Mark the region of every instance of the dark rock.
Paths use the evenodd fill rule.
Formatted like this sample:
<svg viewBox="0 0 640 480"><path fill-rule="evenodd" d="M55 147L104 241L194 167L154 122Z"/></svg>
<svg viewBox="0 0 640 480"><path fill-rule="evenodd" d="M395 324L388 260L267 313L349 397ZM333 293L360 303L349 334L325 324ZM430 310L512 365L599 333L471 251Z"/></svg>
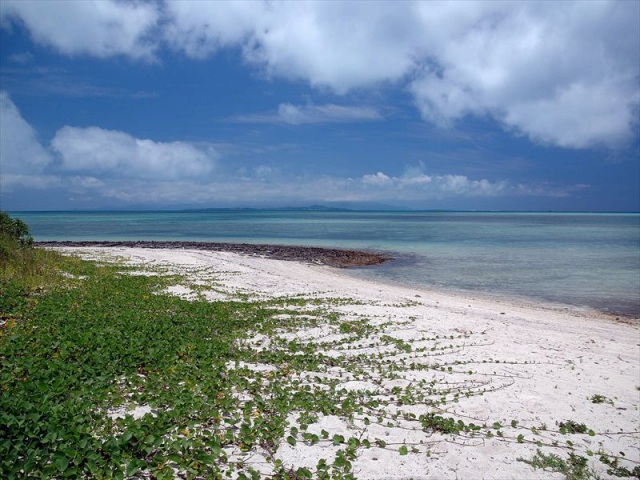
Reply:
<svg viewBox="0 0 640 480"><path fill-rule="evenodd" d="M175 248L217 251L222 251L261 256L269 258L327 265L340 268L357 267L377 265L393 259L385 254L362 251L300 246L227 243L176 241L43 241L36 242L36 246L49 247L127 247L165 249Z"/></svg>

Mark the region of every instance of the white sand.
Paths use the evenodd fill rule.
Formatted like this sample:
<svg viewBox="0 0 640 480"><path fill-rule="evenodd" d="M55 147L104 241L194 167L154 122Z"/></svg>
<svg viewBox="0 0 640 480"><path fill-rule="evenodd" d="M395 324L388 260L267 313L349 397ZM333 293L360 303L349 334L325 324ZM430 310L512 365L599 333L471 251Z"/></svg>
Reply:
<svg viewBox="0 0 640 480"><path fill-rule="evenodd" d="M119 257L143 270L164 270L185 275L191 283L172 287L169 292L193 299L198 293L212 300L232 299L248 293L254 300L294 295L306 298L346 298L345 303L327 302L326 307L346 320L366 319L374 325L388 322L384 334L411 344L414 350L422 345L439 347L429 361L453 367L453 373L419 369L400 372L399 378L343 378L345 390L373 390L387 400L395 395L391 388L411 386L424 379L462 386L461 392L487 390L483 395L461 396L456 403L450 393L442 412L423 404L388 408L391 415L395 408L418 415L434 412L478 425L502 423L504 438L466 435L456 436L424 431L414 422L394 421L393 427L373 421L370 425L335 417L321 417L307 432L319 434L322 429L349 437L384 439L388 448L360 448L352 470L358 479L397 479L564 478L564 474L532 468L516 458L532 459L540 442L546 446L558 441L558 448L543 446L542 451L566 459L570 451L589 458L589 466L602 478L613 478L599 459L599 451L624 457L619 464L631 469L640 462L640 321L621 321L596 311L512 303L388 285L355 279L337 269L219 252L117 248L76 248L63 250L89 258ZM325 443L308 445L299 440L294 447L283 441L275 454L286 466L315 468L318 458L331 460L338 447ZM308 342L340 340L339 331L323 325L309 330L282 334ZM587 425L596 434L561 435L558 423L570 420ZM254 451L254 467L268 474L269 465ZM354 355L353 350L323 348L324 355ZM363 346L356 353L390 352L388 348ZM404 442L418 451L401 456L397 451ZM255 337L255 348L268 348L269 338ZM414 352L391 358L417 362ZM606 397L605 403L592 403L594 394ZM440 349L450 343L454 348ZM292 411L291 424L297 416ZM523 434L522 444L516 439Z"/></svg>

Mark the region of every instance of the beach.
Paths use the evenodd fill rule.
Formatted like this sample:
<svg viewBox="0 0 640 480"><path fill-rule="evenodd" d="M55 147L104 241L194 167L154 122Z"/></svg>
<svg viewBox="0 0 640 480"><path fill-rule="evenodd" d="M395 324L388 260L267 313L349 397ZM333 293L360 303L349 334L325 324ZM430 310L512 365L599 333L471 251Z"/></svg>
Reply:
<svg viewBox="0 0 640 480"><path fill-rule="evenodd" d="M631 471L640 463L640 323L633 319L612 316L592 309L501 300L392 285L352 277L337 268L311 261L273 259L265 252L254 254L181 248L148 248L125 246L56 246L57 251L103 262L120 262L135 269L130 274L175 276L178 281L163 291L189 300L228 301L291 299L289 313L278 313L283 329L272 338L249 331L239 348L265 350L290 342L309 347L335 361L321 371L291 371L286 381L318 388L329 385L345 398L362 398L364 407L348 417L320 413L307 420L291 411L282 441L268 451L228 447L227 456L243 462L265 476L272 474L274 461L292 470L303 467L313 471L321 458L333 463L349 445L352 449L351 473L361 479L495 479L566 478L566 473L550 465L554 455L563 460L565 468L579 468L577 458L585 458L583 468L602 478L616 478L616 472ZM283 369L281 365L257 364L231 365L227 368L261 375ZM248 402L247 393L238 392L238 403ZM543 465L534 469L536 457Z"/></svg>

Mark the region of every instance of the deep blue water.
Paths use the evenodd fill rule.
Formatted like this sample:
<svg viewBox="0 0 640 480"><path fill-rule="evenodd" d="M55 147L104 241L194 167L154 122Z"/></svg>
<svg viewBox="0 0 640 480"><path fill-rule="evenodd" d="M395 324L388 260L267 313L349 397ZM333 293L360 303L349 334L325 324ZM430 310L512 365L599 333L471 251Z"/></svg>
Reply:
<svg viewBox="0 0 640 480"><path fill-rule="evenodd" d="M589 306L619 314L640 315L640 214L429 212L276 211L230 210L206 212L14 212L16 216L27 222L36 240L185 240L306 245L366 249L389 252L399 260L385 265L349 272L378 280L442 289L470 291L499 296L515 296L579 306Z"/></svg>

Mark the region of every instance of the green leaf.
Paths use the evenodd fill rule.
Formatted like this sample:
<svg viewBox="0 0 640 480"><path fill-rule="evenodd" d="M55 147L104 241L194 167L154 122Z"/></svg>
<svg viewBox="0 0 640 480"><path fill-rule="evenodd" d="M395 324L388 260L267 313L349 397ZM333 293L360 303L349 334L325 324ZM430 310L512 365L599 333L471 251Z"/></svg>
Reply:
<svg viewBox="0 0 640 480"><path fill-rule="evenodd" d="M305 441L307 441L311 443L315 443L319 442L320 439L318 435L315 434L305 433L304 436Z"/></svg>
<svg viewBox="0 0 640 480"><path fill-rule="evenodd" d="M306 468L302 467L296 470L296 474L297 478L304 478L311 479L313 476L311 471Z"/></svg>
<svg viewBox="0 0 640 480"><path fill-rule="evenodd" d="M87 467L91 473L96 473L98 468L96 462L93 460L88 460L87 463Z"/></svg>
<svg viewBox="0 0 640 480"><path fill-rule="evenodd" d="M138 461L135 459L130 461L128 465L126 470L127 476L130 476L134 474L139 470Z"/></svg>
<svg viewBox="0 0 640 480"><path fill-rule="evenodd" d="M403 456L408 454L408 449L406 445L404 445L400 447L399 450L400 455L404 455Z"/></svg>
<svg viewBox="0 0 640 480"><path fill-rule="evenodd" d="M55 457L54 462L55 466L59 469L57 470L63 471L67 469L69 463L68 458L62 455L59 455Z"/></svg>
<svg viewBox="0 0 640 480"><path fill-rule="evenodd" d="M289 435L286 440L290 445L295 446L297 442L295 438L293 436Z"/></svg>

